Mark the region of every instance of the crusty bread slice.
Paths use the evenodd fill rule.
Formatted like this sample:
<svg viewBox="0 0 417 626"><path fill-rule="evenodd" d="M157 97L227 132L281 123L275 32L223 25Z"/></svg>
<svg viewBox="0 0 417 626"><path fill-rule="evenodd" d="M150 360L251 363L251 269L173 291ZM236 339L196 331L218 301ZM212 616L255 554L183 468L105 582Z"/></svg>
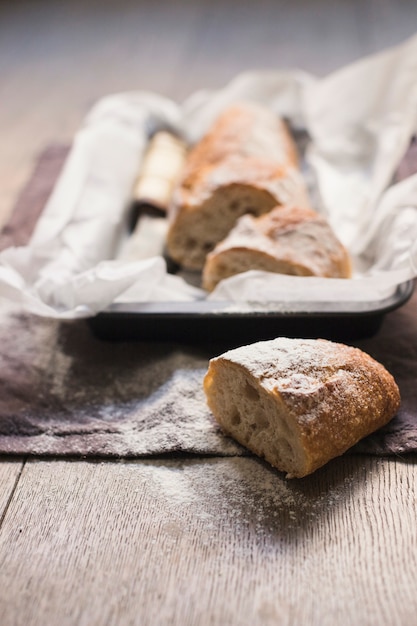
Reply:
<svg viewBox="0 0 417 626"><path fill-rule="evenodd" d="M207 257L203 272L203 287L211 292L221 279L250 270L261 270L292 275L347 278L351 276L351 266L349 254L337 237L327 221L312 209L288 206L276 208L261 217L243 216L229 234Z"/></svg>
<svg viewBox="0 0 417 626"><path fill-rule="evenodd" d="M286 474L288 478L306 476L345 451L365 436L386 424L398 410L400 402L399 390L393 378L383 366L361 350L326 340L313 340L278 338L234 349L210 361L204 384L208 405L224 432Z"/></svg>
<svg viewBox="0 0 417 626"><path fill-rule="evenodd" d="M225 237L238 218L246 213L260 215L267 212L277 205L293 203L303 206L308 205L307 191L298 164L296 146L284 122L275 114L265 107L252 103L238 103L227 108L220 116L206 135L190 150L181 179L174 193L170 213L170 222L167 240L167 252L172 259L186 269L201 270L208 252Z"/></svg>

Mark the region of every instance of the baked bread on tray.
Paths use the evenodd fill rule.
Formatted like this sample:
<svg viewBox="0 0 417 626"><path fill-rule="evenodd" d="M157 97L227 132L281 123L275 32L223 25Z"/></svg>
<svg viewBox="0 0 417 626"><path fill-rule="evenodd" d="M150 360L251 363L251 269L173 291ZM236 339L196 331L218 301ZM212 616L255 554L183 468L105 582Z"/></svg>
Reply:
<svg viewBox="0 0 417 626"><path fill-rule="evenodd" d="M259 342L231 350L211 360L204 382L208 405L224 432L286 474L288 478L306 476L352 446L362 438L386 424L397 412L400 402L399 390L391 374L379 363L359 349L326 340L277 338L273 340Z"/></svg>
<svg viewBox="0 0 417 626"><path fill-rule="evenodd" d="M229 107L221 114L207 134L189 152L181 178L172 198L166 247L169 256L184 269L202 270L207 255L229 232L239 217L245 214L262 215L278 205L294 204L301 207L309 205L305 184L298 165L297 148L286 125L274 112L256 103L238 103Z"/></svg>
<svg viewBox="0 0 417 626"><path fill-rule="evenodd" d="M291 275L347 278L351 276L351 267L349 254L336 236L325 218L309 208L288 206L276 208L257 218L248 215L241 217L235 226L226 237L207 257L203 272L202 284L206 290L212 291L221 279L250 270L260 270Z"/></svg>

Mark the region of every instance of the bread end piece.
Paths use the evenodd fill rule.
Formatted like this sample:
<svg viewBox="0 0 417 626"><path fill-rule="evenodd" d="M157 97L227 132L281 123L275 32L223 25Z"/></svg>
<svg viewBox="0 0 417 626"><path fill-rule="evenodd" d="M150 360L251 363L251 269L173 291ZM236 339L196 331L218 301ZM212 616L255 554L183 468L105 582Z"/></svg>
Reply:
<svg viewBox="0 0 417 626"><path fill-rule="evenodd" d="M359 349L326 340L278 339L260 342L232 350L210 361L204 384L208 405L223 431L276 468L286 474L287 478L300 478L310 474L333 458L342 454L361 439L386 424L397 413L400 403L400 394L393 377L381 364Z"/></svg>

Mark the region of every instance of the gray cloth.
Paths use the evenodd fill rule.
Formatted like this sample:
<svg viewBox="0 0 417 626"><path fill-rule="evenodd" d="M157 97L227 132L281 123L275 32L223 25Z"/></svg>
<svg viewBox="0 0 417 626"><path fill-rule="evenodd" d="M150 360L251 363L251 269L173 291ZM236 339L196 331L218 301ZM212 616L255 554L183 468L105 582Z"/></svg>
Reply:
<svg viewBox="0 0 417 626"><path fill-rule="evenodd" d="M136 342L110 343L95 339L85 321L59 322L16 312L3 305L0 315L0 454L19 454L122 457L135 457L178 452L219 455L238 455L246 453L239 445L221 434L206 406L202 382L210 357L222 351L221 345L185 347L179 344ZM402 396L402 405L398 414L386 427L363 440L353 449L362 453L396 455L417 450L417 293L406 305L386 316L381 329L375 337L355 343L385 365L397 380ZM50 191L67 150L57 147L46 151L39 160L32 179L22 194L0 244L2 248L14 242L25 243Z"/></svg>
<svg viewBox="0 0 417 626"><path fill-rule="evenodd" d="M62 323L32 316L11 313L0 317L1 372L0 389L0 453L74 455L136 456L174 452L209 454L240 454L241 450L238 445L221 435L206 406L202 384L209 356L199 349L184 349L177 345L164 343L108 343L95 339L84 321Z"/></svg>

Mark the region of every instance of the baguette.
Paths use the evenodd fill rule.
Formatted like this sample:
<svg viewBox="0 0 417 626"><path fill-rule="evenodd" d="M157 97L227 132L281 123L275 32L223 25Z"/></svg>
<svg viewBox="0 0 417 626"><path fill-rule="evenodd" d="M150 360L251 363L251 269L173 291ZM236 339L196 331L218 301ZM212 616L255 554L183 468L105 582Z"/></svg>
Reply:
<svg viewBox="0 0 417 626"><path fill-rule="evenodd" d="M268 109L257 104L239 103L228 108L219 117L212 128L189 153L181 180L174 193L170 211L170 222L167 239L167 252L172 259L186 269L201 270L208 252L225 237L240 216L246 213L257 215L264 214L277 205L292 203L302 206L308 205L307 192L299 169L296 146L284 122Z"/></svg>
<svg viewBox="0 0 417 626"><path fill-rule="evenodd" d="M334 233L326 220L312 209L287 206L276 208L261 217L243 216L229 234L207 257L203 271L203 287L211 292L219 281L233 275L250 270L261 270L292 275L344 278L351 277L351 266L349 254Z"/></svg>
<svg viewBox="0 0 417 626"><path fill-rule="evenodd" d="M393 378L383 366L359 349L325 340L277 338L234 349L210 361L204 384L208 405L224 432L286 474L287 478L304 477L337 456L342 454L362 438L386 424L397 412L400 402L399 390Z"/></svg>

